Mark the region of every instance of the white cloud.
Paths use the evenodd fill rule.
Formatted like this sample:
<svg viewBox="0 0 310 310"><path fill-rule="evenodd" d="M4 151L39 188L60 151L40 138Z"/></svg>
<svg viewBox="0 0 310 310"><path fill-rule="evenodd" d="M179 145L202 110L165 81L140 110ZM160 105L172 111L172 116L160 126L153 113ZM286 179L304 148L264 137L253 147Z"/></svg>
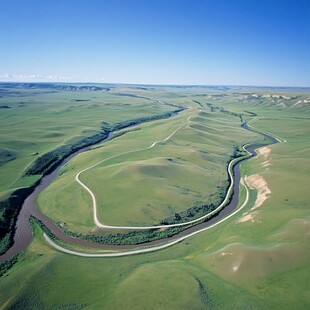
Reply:
<svg viewBox="0 0 310 310"><path fill-rule="evenodd" d="M0 81L17 82L58 82L71 80L71 78L66 76L56 75L49 75L29 74L10 74L6 73L4 74L0 74Z"/></svg>

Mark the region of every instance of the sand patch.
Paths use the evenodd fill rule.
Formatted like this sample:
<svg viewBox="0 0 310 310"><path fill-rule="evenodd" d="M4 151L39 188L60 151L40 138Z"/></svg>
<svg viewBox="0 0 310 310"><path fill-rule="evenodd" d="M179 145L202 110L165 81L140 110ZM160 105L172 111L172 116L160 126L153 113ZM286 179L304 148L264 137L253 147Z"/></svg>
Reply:
<svg viewBox="0 0 310 310"><path fill-rule="evenodd" d="M238 259L240 260L238 261L232 265L232 269L231 267L233 273L236 273L239 269L242 262L242 259Z"/></svg>
<svg viewBox="0 0 310 310"><path fill-rule="evenodd" d="M299 100L293 104L292 107L293 108L294 107L302 104L302 100Z"/></svg>
<svg viewBox="0 0 310 310"><path fill-rule="evenodd" d="M244 180L247 186L251 189L255 189L257 192L257 196L253 207L250 211L243 213L241 217L235 222L237 223L241 223L245 222L250 221L253 223L258 221L254 219L257 213L258 212L253 211L262 205L264 201L268 198L271 193L271 191L268 187L267 183L263 177L257 174L252 175L244 177ZM257 222L261 223L261 220Z"/></svg>
<svg viewBox="0 0 310 310"><path fill-rule="evenodd" d="M310 99L308 97L307 99L301 100L299 100L292 105L291 107L293 108L293 107L301 105L302 106L305 102L305 104L309 104L310 103Z"/></svg>
<svg viewBox="0 0 310 310"><path fill-rule="evenodd" d="M254 222L254 217L256 213L254 212L250 213L246 213L239 219L238 219L237 223L240 223L249 221Z"/></svg>
<svg viewBox="0 0 310 310"><path fill-rule="evenodd" d="M272 165L270 161L271 161L271 158L267 160L262 163L261 166L265 168L266 167L268 167Z"/></svg>
<svg viewBox="0 0 310 310"><path fill-rule="evenodd" d="M267 147L263 147L259 149L258 150L259 155L263 157L264 160L267 160L268 157L271 152L271 149L270 148L266 146Z"/></svg>
<svg viewBox="0 0 310 310"><path fill-rule="evenodd" d="M261 206L271 193L271 191L268 187L267 183L263 177L257 174L256 174L249 176L245 176L245 181L249 188L254 189L257 191L257 196L256 200L252 209L253 210Z"/></svg>
<svg viewBox="0 0 310 310"><path fill-rule="evenodd" d="M268 167L272 165L271 162L271 158L269 158L270 152L271 154L271 149L268 147L263 147L258 150L258 152L259 156L264 158L262 159L264 160L262 164L261 163L261 167L266 169L267 171L268 169Z"/></svg>

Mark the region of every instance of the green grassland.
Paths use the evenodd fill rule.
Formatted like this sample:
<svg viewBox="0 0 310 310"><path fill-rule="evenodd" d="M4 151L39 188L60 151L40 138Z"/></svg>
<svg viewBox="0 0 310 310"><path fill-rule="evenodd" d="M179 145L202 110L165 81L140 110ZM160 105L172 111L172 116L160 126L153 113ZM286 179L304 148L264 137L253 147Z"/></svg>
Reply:
<svg viewBox="0 0 310 310"><path fill-rule="evenodd" d="M221 201L220 188L224 194L227 184L227 162L230 160L234 145L242 145L252 140L258 136L241 128L239 118L232 116L226 116L219 112L215 113L201 112L193 109L182 113L173 119L157 121L139 126L140 130L128 133L105 144L101 147L77 156L61 170L61 174L48 189L42 192L38 200L38 206L42 212L56 221L60 220L66 223L69 229L77 231L88 232L94 228L92 217L92 204L89 196L74 179L76 174L82 169L115 155L131 151L131 153L118 156L106 161L87 171L81 175L81 180L90 187L96 196L99 209L99 217L104 223L121 226L126 225L147 225L159 223L163 219L170 217L191 207L206 204L218 205ZM157 144L154 148L144 150L154 142L164 139L181 126L183 127L170 139ZM187 127L187 119L189 115L193 115ZM216 133L221 135L215 139Z"/></svg>
<svg viewBox="0 0 310 310"><path fill-rule="evenodd" d="M150 116L173 110L171 106L159 104L154 101L133 97L125 97L120 101L118 96L108 92L96 91L92 92L86 91L69 91L42 89L27 89L15 86L9 93L5 93L0 99L0 105L5 105L10 108L1 109L1 118L0 152L1 160L0 197L4 197L12 189L32 184L32 180L20 177L26 169L36 158L60 145L74 141L86 136L91 136L95 133L100 131L103 121L112 124L128 119L133 119L137 116ZM8 152L12 153L10 160L3 164Z"/></svg>
<svg viewBox="0 0 310 310"><path fill-rule="evenodd" d="M162 100L169 103L184 104L192 108L173 118L140 125L140 130L133 131L75 157L62 169L60 175L41 195L38 203L41 210L52 218L61 218L73 228L85 232L93 227L92 218L89 214L90 198L74 181L75 174L80 170L117 153L145 147L167 136L194 112L190 125L181 130L170 140L159 144L152 149L114 158L101 164L86 172L81 177L94 191L99 200L104 202L100 207L100 218L113 224L131 223L133 214L126 210L126 195L137 202L133 206L135 219L139 223L151 223L165 214L151 215L143 212L143 205L131 188L119 188L114 192L114 185L137 182L139 187L146 186L144 195L155 201L156 197L151 188L158 185L157 178L163 174L167 179L161 180L160 186L170 188L172 184L182 184L182 175L192 175L190 184L184 182L189 189L200 191L207 198L209 187L216 188L225 172L223 167L232 151L232 145L258 140L258 136L240 128L240 119L219 111L211 112L206 103L210 102L214 105L236 113L243 113L256 129L273 133L287 141L267 147L271 150L267 158L261 155L242 164L241 169L242 175L260 174L266 181L271 193L265 202L256 210L253 221L238 222L245 212L251 212L257 193L252 189L246 209L215 228L198 234L168 249L146 254L116 258L83 258L60 253L46 244L40 228L35 226L35 237L30 246L18 257L18 261L0 278L0 309L228 309L308 309L310 304L309 285L310 268L309 264L310 254L309 248L310 218L309 210L310 194L308 188L310 168L309 162L310 110L309 104L302 102L308 100L309 94L300 92L290 93L286 90L244 89L238 90L178 88L169 87L149 91L127 87L119 91ZM121 209L122 220L111 210L106 211L105 201L121 191L118 205ZM176 202L179 198L169 192L168 197L175 210L179 210ZM187 203L193 202L195 195L189 194ZM17 151L8 145L2 149ZM200 174L211 180L201 181ZM240 205L245 193L240 191ZM202 102L202 108L191 100ZM221 132L212 138L215 129ZM111 182L111 188L105 188L107 182ZM268 167L263 163L270 159ZM256 119L248 111L257 115ZM119 96L123 101L126 96ZM193 149L193 154L187 151Z"/></svg>

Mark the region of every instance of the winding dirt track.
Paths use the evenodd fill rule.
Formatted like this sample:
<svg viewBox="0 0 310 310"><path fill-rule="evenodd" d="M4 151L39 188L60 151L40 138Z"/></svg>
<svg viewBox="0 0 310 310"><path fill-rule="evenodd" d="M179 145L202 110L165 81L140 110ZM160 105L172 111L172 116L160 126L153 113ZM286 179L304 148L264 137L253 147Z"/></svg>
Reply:
<svg viewBox="0 0 310 310"><path fill-rule="evenodd" d="M138 230L145 230L155 228L166 228L170 227L181 226L191 223L190 222L179 224L172 225L152 226L139 227L127 226L112 226L103 224L99 221L97 213L97 204L95 196L91 189L84 183L80 180L80 176L83 172L87 171L104 162L117 157L128 154L142 151L150 149L154 147L159 143L167 141L179 131L188 124L192 115L187 118L187 122L183 124L175 130L168 136L165 139L153 142L150 146L143 148L138 149L120 153L109 157L94 164L84 169L77 173L75 179L90 195L92 199L93 211L93 217L95 225L99 228L114 229L122 229L131 230L129 229ZM196 222L198 220L192 221L192 222Z"/></svg>
<svg viewBox="0 0 310 310"><path fill-rule="evenodd" d="M87 185L80 180L80 175L84 172L89 170L103 162L116 157L127 154L146 150L151 149L159 143L164 142L168 140L184 127L190 123L191 114L187 119L187 123L182 125L171 133L169 136L162 140L154 142L148 147L143 148L121 153L117 154L105 159L98 162L82 170L76 175L75 179L90 195L92 199L93 213L93 217L95 225L99 228L105 229L109 229L138 230L143 230L163 228L167 228L185 226L191 224L196 223L213 215L220 211L227 202L228 201L234 186L234 180L232 172L232 168L235 163L240 160L238 158L231 160L229 164L227 169L230 181L230 185L225 197L221 204L214 210L196 219L189 221L181 223L173 224L150 226L119 226L107 225L100 222L98 218L97 205L95 194L92 191ZM242 149L250 155L252 154L245 149L247 145L244 145Z"/></svg>
<svg viewBox="0 0 310 310"><path fill-rule="evenodd" d="M239 183L246 189L246 196L245 200L241 206L233 212L224 218L210 226L200 229L182 237L176 239L171 242L165 243L157 246L140 249L136 250L112 253L86 253L70 250L63 247L59 245L54 242L44 233L44 237L47 242L54 248L62 252L73 255L77 256L86 257L90 257L94 258L99 257L117 257L126 256L145 253L152 252L164 249L172 246L178 243L199 233L210 229L222 223L227 220L233 216L245 207L248 201L249 197L249 191L242 178Z"/></svg>

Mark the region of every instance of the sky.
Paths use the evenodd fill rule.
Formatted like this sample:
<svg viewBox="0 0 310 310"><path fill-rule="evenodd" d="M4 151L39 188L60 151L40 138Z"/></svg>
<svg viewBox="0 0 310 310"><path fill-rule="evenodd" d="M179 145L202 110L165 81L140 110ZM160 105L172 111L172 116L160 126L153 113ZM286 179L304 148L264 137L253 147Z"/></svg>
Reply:
<svg viewBox="0 0 310 310"><path fill-rule="evenodd" d="M113 83L217 85L296 86L310 86L310 0L254 0L202 0L122 0L55 0L51 1L35 0L0 0L0 81L54 82L88 82Z"/></svg>

